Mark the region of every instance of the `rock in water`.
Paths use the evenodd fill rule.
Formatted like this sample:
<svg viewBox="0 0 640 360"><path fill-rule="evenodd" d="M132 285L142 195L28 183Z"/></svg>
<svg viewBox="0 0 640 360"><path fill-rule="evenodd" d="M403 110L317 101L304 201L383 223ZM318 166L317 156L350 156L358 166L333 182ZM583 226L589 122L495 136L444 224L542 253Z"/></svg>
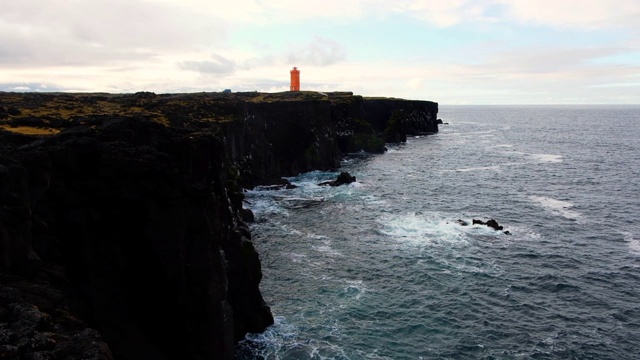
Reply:
<svg viewBox="0 0 640 360"><path fill-rule="evenodd" d="M492 228L497 231L502 230L503 230L503 226L499 225L497 221L493 219L491 219L487 221L485 225Z"/></svg>
<svg viewBox="0 0 640 360"><path fill-rule="evenodd" d="M318 185L323 186L327 185L334 186L338 186L352 183L356 181L356 177L351 175L347 172L341 172L338 176L336 180L326 181L318 184Z"/></svg>
<svg viewBox="0 0 640 360"><path fill-rule="evenodd" d="M491 219L486 222L477 219L473 219L472 222L473 225L477 225L475 224L481 225L485 225L497 231L503 230L503 226L499 225L497 221L493 219Z"/></svg>

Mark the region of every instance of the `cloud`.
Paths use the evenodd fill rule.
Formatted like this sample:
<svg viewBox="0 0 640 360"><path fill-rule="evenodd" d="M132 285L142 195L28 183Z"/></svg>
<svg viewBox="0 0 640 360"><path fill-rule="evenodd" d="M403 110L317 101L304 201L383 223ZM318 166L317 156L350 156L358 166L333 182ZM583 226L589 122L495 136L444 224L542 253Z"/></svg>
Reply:
<svg viewBox="0 0 640 360"><path fill-rule="evenodd" d="M436 0L414 0L412 1L401 1L397 4L401 5L398 11L406 13L412 16L440 27L446 27L456 25L465 22L482 20L484 18L483 14L487 5L477 4L477 1L459 0L440 1Z"/></svg>
<svg viewBox="0 0 640 360"><path fill-rule="evenodd" d="M608 28L629 27L637 29L640 25L638 21L640 14L640 3L636 0L561 0L522 0L518 1L502 0L496 2L503 4L506 9L505 16L517 22L564 28L577 28L589 30L600 28Z"/></svg>
<svg viewBox="0 0 640 360"><path fill-rule="evenodd" d="M61 92L69 90L62 86L54 84L30 83L0 83L0 91L15 92Z"/></svg>
<svg viewBox="0 0 640 360"><path fill-rule="evenodd" d="M3 3L0 15L0 60L3 64L15 66L46 65L93 65L115 61L147 60L151 57L178 51L191 51L223 41L226 34L224 21L218 18L211 18L176 4L137 0L102 0L82 1L60 0L22 0Z"/></svg>
<svg viewBox="0 0 640 360"><path fill-rule="evenodd" d="M323 91L351 90L359 94L429 99L446 102L542 102L546 99L613 98L617 92L621 102L636 102L640 95L639 79L640 15L640 2L636 0L405 0L390 1L384 0L236 0L232 1L214 0L15 0L3 2L0 17L0 89L44 91L95 91L128 92L146 90L157 92L235 90L282 91L288 89L289 69L293 66L301 67L303 88Z"/></svg>
<svg viewBox="0 0 640 360"><path fill-rule="evenodd" d="M4 26L0 25L0 63L3 67L20 68L47 66L96 66L110 64L114 62L151 61L157 54L146 49L129 49L117 46L111 47L82 43L61 35L44 30L32 31L27 33L6 31Z"/></svg>
<svg viewBox="0 0 640 360"><path fill-rule="evenodd" d="M185 70L196 71L196 72L218 74L230 74L234 72L236 66L233 61L216 54L211 56L212 60L196 61L185 61L180 63L180 67Z"/></svg>
<svg viewBox="0 0 640 360"><path fill-rule="evenodd" d="M335 64L346 59L346 49L340 44L338 42L320 37L315 37L314 39L307 43L300 46L296 46L294 51L289 52L287 59L289 63L302 65L325 66Z"/></svg>
<svg viewBox="0 0 640 360"><path fill-rule="evenodd" d="M223 11L227 18L232 18L237 23L264 24L282 24L303 23L311 19L331 18L333 20L351 20L364 17L374 9L384 6L382 0L312 0L308 1L292 0L273 0L269 1L259 0L236 0L232 2L225 1L196 0L187 2L200 9L209 9L209 11Z"/></svg>
<svg viewBox="0 0 640 360"><path fill-rule="evenodd" d="M622 47L615 47L611 46L601 47L538 47L517 48L513 48L503 51L493 53L490 57L486 64L487 68L483 69L485 72L493 74L512 71L516 68L519 73L541 74L545 73L552 74L563 72L573 72L578 69L590 67L596 67L597 60L625 53L630 50ZM612 68L607 64L606 68Z"/></svg>
<svg viewBox="0 0 640 360"><path fill-rule="evenodd" d="M447 1L433 0L403 0L394 2L396 7L389 10L423 20L439 27L448 27L466 23L485 22L510 22L558 28L568 28L588 30L603 28L631 28L636 30L640 29L640 24L637 20L640 16L640 3L636 0L542 0L451 0Z"/></svg>

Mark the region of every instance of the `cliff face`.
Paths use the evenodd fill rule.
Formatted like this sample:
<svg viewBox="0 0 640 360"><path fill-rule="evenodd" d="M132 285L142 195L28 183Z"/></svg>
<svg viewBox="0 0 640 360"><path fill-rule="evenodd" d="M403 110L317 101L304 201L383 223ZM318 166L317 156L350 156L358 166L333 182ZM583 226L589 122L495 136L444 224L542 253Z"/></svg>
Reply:
<svg viewBox="0 0 640 360"><path fill-rule="evenodd" d="M248 332L261 332L274 320L259 291L261 271L259 258L250 240L251 234L239 215L243 200L242 187L281 182L280 178L315 169L337 169L342 153L379 146L388 135L425 131L438 110L426 102L402 103L395 99L369 100L349 94L290 93L198 94L22 94L0 93L0 316L0 355L11 358L81 357L95 359L232 359L234 344Z"/></svg>
<svg viewBox="0 0 640 360"><path fill-rule="evenodd" d="M407 135L417 135L430 134L438 132L438 124L437 120L438 104L434 102L426 101L417 101L398 99L372 98L366 98L363 103L363 110L368 121L377 133L383 134L385 142L405 142Z"/></svg>
<svg viewBox="0 0 640 360"><path fill-rule="evenodd" d="M331 169L339 167L339 151L336 145L334 127L331 121L331 109L329 101L321 98L314 100L286 101L276 101L260 103L247 103L241 115L243 120L223 125L224 136L227 152L232 160L238 165L242 186L249 188L259 184L276 183L284 176L291 176L316 169Z"/></svg>
<svg viewBox="0 0 640 360"><path fill-rule="evenodd" d="M1 218L3 253L2 267L20 273L30 276L53 265L61 265L64 272L45 279L46 283L58 283L67 290L77 316L99 330L116 358L129 359L145 358L196 359L231 358L235 339L241 339L248 331L259 332L274 321L259 292L261 274L258 256L248 238L249 234L238 215L241 194L230 194L230 171L223 145L215 135L207 132L175 132L148 120L132 118L124 119L112 118L94 129L83 127L37 143L30 143L8 152L12 162L3 159L2 196L14 203L5 208Z"/></svg>
<svg viewBox="0 0 640 360"><path fill-rule="evenodd" d="M364 98L360 96L355 96L350 93L334 93L329 95L332 106L332 120L336 127L338 145L342 153L356 152L363 150L368 152L381 153L385 151L384 143L405 142L407 135L418 135L429 134L438 132L438 123L436 118L438 110L438 104L430 101L416 101L388 98Z"/></svg>
<svg viewBox="0 0 640 360"><path fill-rule="evenodd" d="M277 182L280 177L297 175L302 172L317 169L324 170L338 168L340 155L361 151L380 153L385 151L385 143L406 141L407 135L424 135L438 132L437 112L438 104L434 102L386 98L366 98L346 92L324 93L292 93L283 98L255 100L260 94L244 94L245 105L236 109L238 121L226 125L225 138L228 152L241 167L243 184L249 187L260 184Z"/></svg>

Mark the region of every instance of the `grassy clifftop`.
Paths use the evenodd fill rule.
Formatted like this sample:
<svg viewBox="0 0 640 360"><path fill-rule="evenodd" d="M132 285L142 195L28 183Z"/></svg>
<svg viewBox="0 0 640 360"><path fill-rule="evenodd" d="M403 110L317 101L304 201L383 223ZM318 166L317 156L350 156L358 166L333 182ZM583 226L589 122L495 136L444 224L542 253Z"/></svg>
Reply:
<svg viewBox="0 0 640 360"><path fill-rule="evenodd" d="M166 126L235 121L240 106L244 103L265 103L299 101L321 101L329 99L327 95L316 92L292 92L270 93L247 92L239 93L210 93L156 94L145 92L130 94L85 93L0 93L0 127L13 132L34 135L54 135L62 129L76 125L95 125L96 121L103 120L110 117L132 117L148 119Z"/></svg>

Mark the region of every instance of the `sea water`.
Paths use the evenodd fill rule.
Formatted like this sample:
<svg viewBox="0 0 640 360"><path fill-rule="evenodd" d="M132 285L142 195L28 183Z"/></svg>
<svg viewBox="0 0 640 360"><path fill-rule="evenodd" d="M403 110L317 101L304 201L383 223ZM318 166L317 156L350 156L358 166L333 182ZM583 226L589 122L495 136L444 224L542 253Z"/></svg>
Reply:
<svg viewBox="0 0 640 360"><path fill-rule="evenodd" d="M640 106L441 106L439 116L445 123L438 134L409 138L405 144L393 145L382 155L353 154L344 160L341 169L357 177L356 183L339 187L317 186L320 182L335 178L338 172L310 172L288 179L299 188L276 191L247 190L247 205L257 215L251 231L262 261L263 279L260 287L275 316L275 324L261 334L251 334L237 347L236 358L240 359L640 359ZM457 220L471 223L473 219L496 219L505 229L499 232L482 225L461 225Z"/></svg>

